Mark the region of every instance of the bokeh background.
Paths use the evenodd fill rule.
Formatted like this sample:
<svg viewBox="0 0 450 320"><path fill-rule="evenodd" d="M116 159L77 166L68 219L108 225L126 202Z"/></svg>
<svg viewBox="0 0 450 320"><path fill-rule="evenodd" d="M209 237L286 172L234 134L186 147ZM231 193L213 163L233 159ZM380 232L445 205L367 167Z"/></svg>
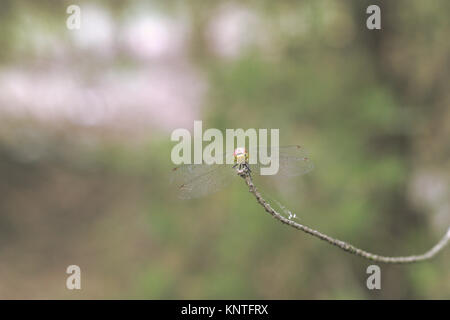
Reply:
<svg viewBox="0 0 450 320"><path fill-rule="evenodd" d="M288 1L48 1L1 0L0 13L0 298L48 299L112 298L165 299L383 299L450 298L450 252L448 248L430 262L400 266L382 265L382 290L369 291L366 286L368 262L278 223L260 208L239 178L231 187L208 197L189 201L178 200L170 182L171 131L181 127L192 129L194 120L203 120L204 128L280 128L281 144L304 144L316 166L313 172L293 181L264 183L265 190L297 214L301 222L367 250L384 255L408 255L427 251L450 226L450 41L449 0L347 1L326 0ZM82 274L82 291L68 291L65 286L67 265L80 265ZM366 27L366 7L378 3L382 12L382 31L369 31ZM67 8L71 3L81 6L81 30L66 29Z"/></svg>

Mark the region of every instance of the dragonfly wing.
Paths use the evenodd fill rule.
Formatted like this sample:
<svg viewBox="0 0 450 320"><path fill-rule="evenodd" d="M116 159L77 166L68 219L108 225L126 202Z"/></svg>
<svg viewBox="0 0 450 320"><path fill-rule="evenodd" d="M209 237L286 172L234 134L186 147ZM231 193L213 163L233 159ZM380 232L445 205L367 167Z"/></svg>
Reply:
<svg viewBox="0 0 450 320"><path fill-rule="evenodd" d="M212 165L202 164L195 164L191 165L183 165L173 169L172 183L176 185L178 189L178 196L183 199L188 199L201 197L218 191L230 183L232 178L236 175L235 171L231 165L224 165L216 164Z"/></svg>
<svg viewBox="0 0 450 320"><path fill-rule="evenodd" d="M291 146L273 147L269 147L267 152L272 159L279 159L279 168L278 175L290 177L303 175L309 172L314 168L314 164L310 159L307 152L303 147L296 145ZM261 167L266 167L266 165L262 165L259 160L258 163L250 166L252 171L257 174L260 174ZM278 153L278 156L275 155Z"/></svg>
<svg viewBox="0 0 450 320"><path fill-rule="evenodd" d="M280 167L279 171L281 175L288 176L297 176L305 174L311 171L314 167L313 163L309 157L308 152L304 148L300 146L295 145L293 146L280 147L279 151Z"/></svg>

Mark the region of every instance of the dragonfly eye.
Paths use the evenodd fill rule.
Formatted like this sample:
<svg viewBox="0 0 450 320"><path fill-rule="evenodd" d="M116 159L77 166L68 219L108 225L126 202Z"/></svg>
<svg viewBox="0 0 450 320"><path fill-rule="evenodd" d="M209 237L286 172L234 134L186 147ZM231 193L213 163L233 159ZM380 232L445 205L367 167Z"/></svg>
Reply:
<svg viewBox="0 0 450 320"><path fill-rule="evenodd" d="M234 152L234 156L235 156L247 153L245 148L239 147L241 148L236 148Z"/></svg>

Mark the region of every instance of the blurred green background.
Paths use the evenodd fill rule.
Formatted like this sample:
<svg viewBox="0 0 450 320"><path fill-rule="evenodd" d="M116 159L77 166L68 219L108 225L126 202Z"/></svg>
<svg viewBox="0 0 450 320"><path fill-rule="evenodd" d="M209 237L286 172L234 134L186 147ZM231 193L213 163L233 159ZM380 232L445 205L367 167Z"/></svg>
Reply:
<svg viewBox="0 0 450 320"><path fill-rule="evenodd" d="M208 197L187 201L177 200L175 190L170 185L171 131L181 127L192 129L194 120L203 120L204 128L280 128L280 144L304 144L316 166L313 172L293 181L264 184L265 190L297 214L301 222L367 250L384 255L406 255L426 252L450 226L450 60L449 23L450 1L444 0L359 1L316 0L298 1L1 1L0 6L0 236L0 298L46 298L231 299L450 299L450 252L448 248L433 260L415 265L381 265L382 289L370 291L366 286L366 268L373 263L346 253L277 222L260 208L239 178L231 187ZM366 7L372 3L381 6L382 30L369 31L366 27ZM73 264L81 266L82 290L66 290L66 266ZM67 5L78 4L81 8L81 30L66 29Z"/></svg>

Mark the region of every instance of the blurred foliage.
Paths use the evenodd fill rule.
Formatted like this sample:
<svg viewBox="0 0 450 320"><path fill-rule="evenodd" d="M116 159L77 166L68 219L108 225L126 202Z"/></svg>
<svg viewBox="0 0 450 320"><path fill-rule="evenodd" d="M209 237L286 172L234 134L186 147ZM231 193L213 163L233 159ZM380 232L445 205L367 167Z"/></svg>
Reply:
<svg viewBox="0 0 450 320"><path fill-rule="evenodd" d="M166 12L182 12L192 18L188 59L206 77L208 88L202 111L203 128L280 128L281 144L302 144L308 149L315 164L315 170L302 178L292 181L260 180L262 188L296 213L301 222L367 250L384 255L407 255L425 251L439 238L449 224L450 91L449 86L450 55L448 1L401 0L396 2L311 0L307 1L249 1L229 4L249 11L259 19L258 30L244 30L259 35L232 57L223 57L212 50L206 33L223 3L219 1L193 1L188 5L180 1L151 2L150 8ZM180 202L170 184L170 131L150 127L142 139L114 128L82 127L65 123L55 125L26 118L5 117L0 118L0 252L0 298L49 298L244 299L385 299L450 298L450 254L447 250L430 262L405 266L382 265L382 291L369 291L366 287L366 269L371 263L338 250L276 222L258 206L239 179L229 188L206 198ZM32 35L20 33L24 12L29 12L40 28L60 29L53 27L64 22L66 2L2 1L0 13L1 44L0 66L8 66L18 62L29 65L42 63L26 49ZM417 174L431 172L443 179L447 194L445 202L429 203L412 192ZM82 269L82 292L70 292L64 288L66 266L77 263ZM370 31L365 28L365 7L377 3L382 9L382 31ZM119 18L128 6L118 1L97 3ZM89 69L91 60L73 57L82 68ZM123 68L127 67L120 55L114 63ZM109 71L100 64L98 73Z"/></svg>

